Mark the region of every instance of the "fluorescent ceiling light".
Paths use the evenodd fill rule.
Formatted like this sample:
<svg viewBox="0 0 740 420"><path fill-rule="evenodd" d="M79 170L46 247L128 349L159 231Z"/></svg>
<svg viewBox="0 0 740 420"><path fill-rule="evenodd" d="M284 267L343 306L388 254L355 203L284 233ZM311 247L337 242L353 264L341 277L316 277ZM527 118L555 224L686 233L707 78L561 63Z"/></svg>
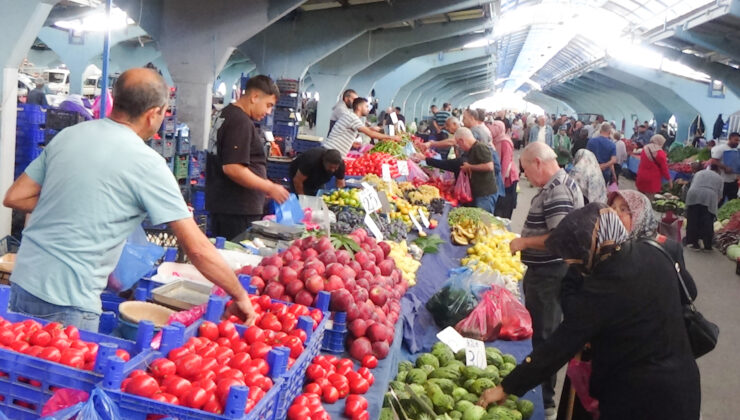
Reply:
<svg viewBox="0 0 740 420"><path fill-rule="evenodd" d="M486 38L481 38L483 39L476 40L464 45L463 48L464 49L476 48L483 47L493 44L493 40Z"/></svg>
<svg viewBox="0 0 740 420"><path fill-rule="evenodd" d="M127 16L126 12L117 7L111 8L111 15L109 20L103 8L101 8L79 19L67 20L62 20L54 22L55 26L62 29L71 30L75 32L97 32L104 31L109 29L113 30L122 29L135 23L132 19Z"/></svg>

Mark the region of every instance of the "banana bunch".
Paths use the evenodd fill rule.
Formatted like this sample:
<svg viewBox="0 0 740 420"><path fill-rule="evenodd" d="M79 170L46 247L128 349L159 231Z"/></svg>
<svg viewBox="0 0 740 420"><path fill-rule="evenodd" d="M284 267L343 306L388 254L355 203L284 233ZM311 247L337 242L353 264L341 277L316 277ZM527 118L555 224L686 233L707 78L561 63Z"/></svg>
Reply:
<svg viewBox="0 0 740 420"><path fill-rule="evenodd" d="M452 228L451 237L454 244L459 245L467 245L471 243L476 237L477 231L469 228L465 228L460 225L457 225Z"/></svg>
<svg viewBox="0 0 740 420"><path fill-rule="evenodd" d="M451 237L454 243L458 245L466 245L479 242L499 231L489 225L484 223L479 223L471 221L464 221L463 223L453 226L452 229Z"/></svg>
<svg viewBox="0 0 740 420"><path fill-rule="evenodd" d="M391 249L389 255L395 262L397 267L401 270L403 278L407 281L409 286L412 286L416 284L416 273L421 264L421 263L412 257L409 252L406 241L402 241L397 242L387 241L387 242Z"/></svg>

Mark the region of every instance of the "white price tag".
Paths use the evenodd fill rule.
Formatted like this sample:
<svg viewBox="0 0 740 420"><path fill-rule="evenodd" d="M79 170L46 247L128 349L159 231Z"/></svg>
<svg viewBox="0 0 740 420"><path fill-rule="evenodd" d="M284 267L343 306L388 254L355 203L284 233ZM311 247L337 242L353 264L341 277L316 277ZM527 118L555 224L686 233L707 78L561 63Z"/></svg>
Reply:
<svg viewBox="0 0 740 420"><path fill-rule="evenodd" d="M377 241L383 241L383 236L380 230L377 225L374 221L370 216L371 215L367 214L366 215L364 219L364 222L368 228L375 237Z"/></svg>
<svg viewBox="0 0 740 420"><path fill-rule="evenodd" d="M401 132L406 132L406 127L403 121L399 121L397 125L398 125L398 131Z"/></svg>
<svg viewBox="0 0 740 420"><path fill-rule="evenodd" d="M450 347L453 352L457 352L465 348L467 344L466 339L460 334L452 327L448 327L438 333L437 333L436 337L442 342Z"/></svg>
<svg viewBox="0 0 740 420"><path fill-rule="evenodd" d="M389 114L392 122L394 124L398 123L398 118L396 112L393 112Z"/></svg>
<svg viewBox="0 0 740 420"><path fill-rule="evenodd" d="M382 207L380 200L377 193L374 188L370 187L369 188L365 187L359 193L359 198L360 202L366 213L372 213L376 211Z"/></svg>
<svg viewBox="0 0 740 420"><path fill-rule="evenodd" d="M409 215L413 224L418 232L420 233L423 232L423 229L416 218L413 212L409 212Z"/></svg>
<svg viewBox="0 0 740 420"><path fill-rule="evenodd" d="M386 127L388 127L388 135L393 136L395 135L395 130L394 126L390 125Z"/></svg>
<svg viewBox="0 0 740 420"><path fill-rule="evenodd" d="M383 181L387 182L391 182L392 181L390 171L390 165L388 164L382 164L382 177Z"/></svg>
<svg viewBox="0 0 740 420"><path fill-rule="evenodd" d="M381 205L381 211L387 215L388 216L391 211L390 202L389 204L388 198L385 192L378 194ZM389 220L388 218L389 222L390 224L390 218Z"/></svg>
<svg viewBox="0 0 740 420"><path fill-rule="evenodd" d="M264 133L265 139L269 142L274 142L275 140L272 132L270 131L265 131Z"/></svg>
<svg viewBox="0 0 740 420"><path fill-rule="evenodd" d="M397 165L400 177L401 176L405 176L409 175L409 173L408 162L404 160L399 160L398 162L397 160Z"/></svg>
<svg viewBox="0 0 740 420"><path fill-rule="evenodd" d="M423 224L425 228L429 228L430 223L426 215L422 210L423 209L419 208L419 213L422 223Z"/></svg>
<svg viewBox="0 0 740 420"><path fill-rule="evenodd" d="M296 111L295 113L294 111L294 115L297 122L301 122L302 121L302 117L300 112Z"/></svg>
<svg viewBox="0 0 740 420"><path fill-rule="evenodd" d="M466 354L466 366L475 366L482 369L486 369L487 363L484 343L481 341L468 338L467 337L465 350Z"/></svg>

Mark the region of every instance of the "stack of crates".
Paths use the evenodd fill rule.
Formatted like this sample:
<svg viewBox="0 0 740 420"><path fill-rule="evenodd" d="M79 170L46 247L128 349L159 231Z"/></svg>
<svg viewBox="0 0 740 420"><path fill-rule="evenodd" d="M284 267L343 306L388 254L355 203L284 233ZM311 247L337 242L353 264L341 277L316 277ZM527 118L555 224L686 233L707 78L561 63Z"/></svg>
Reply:
<svg viewBox="0 0 740 420"><path fill-rule="evenodd" d="M29 164L41 154L41 146L45 141L45 132L41 125L45 124L46 114L40 106L31 104L19 104L17 110L16 137L15 178L18 178Z"/></svg>
<svg viewBox="0 0 740 420"><path fill-rule="evenodd" d="M272 131L276 141L282 141L284 152L287 154L293 151L293 143L295 142L298 131L299 122L296 116L299 112L300 97L299 92L300 83L296 80L290 79L278 79L277 84L280 93L280 97L277 102L274 112L274 123Z"/></svg>

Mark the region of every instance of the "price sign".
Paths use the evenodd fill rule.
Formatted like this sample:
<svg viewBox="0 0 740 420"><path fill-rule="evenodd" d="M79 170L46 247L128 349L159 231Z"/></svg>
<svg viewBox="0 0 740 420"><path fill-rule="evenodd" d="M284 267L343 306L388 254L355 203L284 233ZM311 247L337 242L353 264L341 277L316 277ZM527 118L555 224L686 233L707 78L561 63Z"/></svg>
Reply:
<svg viewBox="0 0 740 420"><path fill-rule="evenodd" d="M397 125L398 125L398 131L401 132L406 132L406 127L403 121L399 121Z"/></svg>
<svg viewBox="0 0 740 420"><path fill-rule="evenodd" d="M392 181L390 171L390 165L388 164L382 164L382 177L383 181L387 182L391 182Z"/></svg>
<svg viewBox="0 0 740 420"><path fill-rule="evenodd" d="M465 348L466 348L467 342L465 338L460 334L452 327L448 327L438 333L437 333L436 337L442 342L450 347L453 352L457 352Z"/></svg>
<svg viewBox="0 0 740 420"><path fill-rule="evenodd" d="M375 238L379 241L383 241L383 236L380 230L377 225L374 221L370 216L369 214L365 214L364 222Z"/></svg>
<svg viewBox="0 0 740 420"><path fill-rule="evenodd" d="M426 229L427 228L428 228L430 224L428 219L426 215L422 210L423 209L419 208L419 213L422 223Z"/></svg>
<svg viewBox="0 0 740 420"><path fill-rule="evenodd" d="M264 133L265 139L269 142L274 142L275 140L272 132L270 131L265 131Z"/></svg>
<svg viewBox="0 0 740 420"><path fill-rule="evenodd" d="M419 233L423 232L423 229L417 220L413 212L409 212L409 216L410 216L412 222L416 229Z"/></svg>
<svg viewBox="0 0 740 420"><path fill-rule="evenodd" d="M485 349L484 343L481 341L468 338L465 339L466 343L465 349L466 355L466 366L475 366L482 369L485 369L487 365Z"/></svg>
<svg viewBox="0 0 740 420"><path fill-rule="evenodd" d="M404 160L399 160L398 162L397 160L397 165L400 177L401 176L405 176L409 175L408 161Z"/></svg>
<svg viewBox="0 0 740 420"><path fill-rule="evenodd" d="M391 125L386 127L388 127L388 135L393 136L395 135L395 130L394 126Z"/></svg>
<svg viewBox="0 0 740 420"><path fill-rule="evenodd" d="M294 111L294 115L297 122L301 122L302 120L302 118L301 113L296 111L295 113Z"/></svg>
<svg viewBox="0 0 740 420"><path fill-rule="evenodd" d="M398 118L396 112L393 112L389 114L392 122L394 124L398 123Z"/></svg>
<svg viewBox="0 0 740 420"><path fill-rule="evenodd" d="M391 211L390 203L389 202L386 193L381 193L383 194L379 194L378 193L381 204L381 211L387 215L388 216ZM389 219L388 218L390 224L390 217Z"/></svg>
<svg viewBox="0 0 740 420"><path fill-rule="evenodd" d="M364 187L359 193L359 198L360 202L366 213L372 213L376 211L382 207L380 200L377 193L374 188L370 187Z"/></svg>

